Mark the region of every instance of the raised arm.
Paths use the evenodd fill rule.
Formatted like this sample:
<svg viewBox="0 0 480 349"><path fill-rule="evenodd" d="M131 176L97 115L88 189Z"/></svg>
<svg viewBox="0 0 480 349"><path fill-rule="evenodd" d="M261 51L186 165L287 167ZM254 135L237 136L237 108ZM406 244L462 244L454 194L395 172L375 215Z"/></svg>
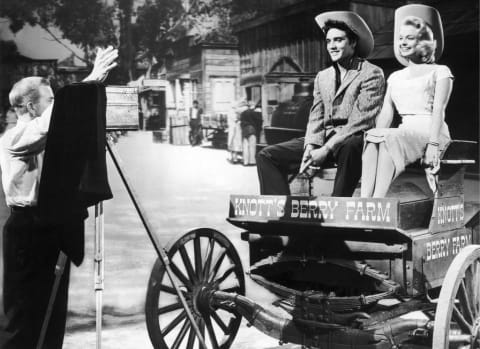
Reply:
<svg viewBox="0 0 480 349"><path fill-rule="evenodd" d="M48 131L52 112L53 100L53 93L51 92L51 104L37 117L30 121L26 127L22 131L16 135L15 139L12 139L6 148L12 155L21 157L42 152L45 146L47 133ZM108 74L117 64L115 61L118 56L118 52L119 51L110 46L105 49L98 49L93 69L84 81L102 81L106 78ZM51 91L49 87L47 88Z"/></svg>
<svg viewBox="0 0 480 349"><path fill-rule="evenodd" d="M97 51L94 66L91 72L83 81L104 81L112 69L118 65L115 61L118 57L118 50L113 48L112 46L109 46L105 49L98 48Z"/></svg>

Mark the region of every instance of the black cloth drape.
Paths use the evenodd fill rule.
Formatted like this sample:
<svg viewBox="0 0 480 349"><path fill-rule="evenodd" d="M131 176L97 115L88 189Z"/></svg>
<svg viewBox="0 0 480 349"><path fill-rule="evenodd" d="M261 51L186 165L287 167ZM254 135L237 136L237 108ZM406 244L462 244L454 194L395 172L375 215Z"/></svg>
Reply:
<svg viewBox="0 0 480 349"><path fill-rule="evenodd" d="M88 215L87 208L99 202L113 197L108 181L105 154L106 138L105 134L106 120L106 94L105 87L102 83L94 82L82 82L63 87L56 94L47 139L39 192L38 207L41 215L53 228L61 230L62 249L77 266L82 262L84 253L84 233L83 224L78 224L78 220L84 220Z"/></svg>

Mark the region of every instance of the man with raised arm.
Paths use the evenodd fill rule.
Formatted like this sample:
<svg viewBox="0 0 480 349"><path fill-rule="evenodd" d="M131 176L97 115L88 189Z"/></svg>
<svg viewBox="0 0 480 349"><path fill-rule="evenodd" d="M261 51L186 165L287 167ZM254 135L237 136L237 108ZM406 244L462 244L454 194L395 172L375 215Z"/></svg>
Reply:
<svg viewBox="0 0 480 349"><path fill-rule="evenodd" d="M3 260L4 264L3 285L3 303L6 320L5 326L0 331L0 349L35 349L39 338L55 276L55 267L60 250L58 232L52 231L51 226L42 219L37 206L45 147L51 118L54 95L48 80L40 77L26 77L16 83L9 94L9 100L18 118L16 126L6 131L0 140L0 165L2 173L2 182L7 204L11 211L10 215L3 228ZM69 264L67 264L59 286L45 338L43 348L62 348L64 335L67 309L69 274ZM111 47L97 50L97 55L92 71L84 81L103 81L117 64L118 51Z"/></svg>

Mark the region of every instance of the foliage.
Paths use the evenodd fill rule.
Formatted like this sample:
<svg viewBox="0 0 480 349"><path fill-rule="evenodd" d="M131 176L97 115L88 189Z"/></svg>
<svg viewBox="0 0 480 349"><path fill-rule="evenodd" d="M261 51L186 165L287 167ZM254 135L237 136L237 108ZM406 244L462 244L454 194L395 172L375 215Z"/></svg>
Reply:
<svg viewBox="0 0 480 349"><path fill-rule="evenodd" d="M93 49L98 46L116 45L117 41L113 20L115 8L107 5L101 0L63 0L63 5L56 9L54 24L62 30L64 38L68 38L72 43L82 47L87 54L90 61L93 57Z"/></svg>
<svg viewBox="0 0 480 349"><path fill-rule="evenodd" d="M230 20L232 8L232 0L204 0L195 2L189 14L189 21L191 28L195 34L195 38L197 42L233 43L237 43L237 38L232 33L231 21Z"/></svg>
<svg viewBox="0 0 480 349"><path fill-rule="evenodd" d="M108 44L116 44L115 29L113 21L114 8L108 5L102 0L0 0L0 17L5 17L11 20L10 28L13 32L17 32L23 28L25 24L38 25L47 31L55 40L60 41L49 28L57 27L63 32L62 37L68 39L73 43L79 46L83 49L87 57L78 57L88 62L91 57L92 49L97 46L104 46Z"/></svg>
<svg viewBox="0 0 480 349"><path fill-rule="evenodd" d="M172 42L177 37L184 33L184 28L181 23L185 17L185 11L180 0L146 0L144 5L137 8L137 17L134 32L134 41L137 45L137 49L151 59L154 57L158 58L163 57L169 42Z"/></svg>

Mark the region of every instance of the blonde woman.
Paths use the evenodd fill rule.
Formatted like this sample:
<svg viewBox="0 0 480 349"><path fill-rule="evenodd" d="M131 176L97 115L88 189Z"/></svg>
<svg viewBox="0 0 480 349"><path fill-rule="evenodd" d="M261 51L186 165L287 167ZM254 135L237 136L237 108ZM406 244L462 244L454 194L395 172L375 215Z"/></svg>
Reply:
<svg viewBox="0 0 480 349"><path fill-rule="evenodd" d="M227 160L234 164L240 163L239 155L242 153L242 132L240 124L240 114L249 107L246 101L243 100L238 102L233 102L227 116L228 126L228 150L230 154L230 158Z"/></svg>
<svg viewBox="0 0 480 349"><path fill-rule="evenodd" d="M442 54L443 46L443 32L440 16L437 10L428 6L411 4L397 9L395 16L395 28L394 49L396 58L406 67L391 74L387 81L387 89L382 110L377 119L376 127L366 132L362 166L361 197L384 197L394 179L404 170L405 166L420 159L430 168L436 168L439 164L439 153L450 139L448 127L445 121L445 110L452 90L453 76L449 68L435 63ZM394 114L394 107L403 120L398 128L389 128Z"/></svg>

